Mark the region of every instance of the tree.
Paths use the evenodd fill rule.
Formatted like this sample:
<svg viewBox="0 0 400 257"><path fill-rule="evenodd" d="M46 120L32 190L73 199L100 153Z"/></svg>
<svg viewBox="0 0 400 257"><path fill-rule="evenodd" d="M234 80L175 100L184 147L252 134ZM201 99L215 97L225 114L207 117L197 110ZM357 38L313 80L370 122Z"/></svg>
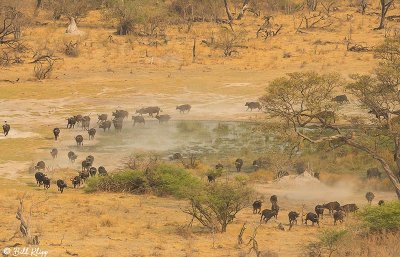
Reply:
<svg viewBox="0 0 400 257"><path fill-rule="evenodd" d="M359 0L360 10L362 15L364 15L367 7L368 7L369 3L369 0Z"/></svg>
<svg viewBox="0 0 400 257"><path fill-rule="evenodd" d="M182 211L190 215L204 226L213 231L225 232L228 225L233 222L237 213L241 210L249 205L252 195L252 191L248 188L238 184L224 183L223 184L217 183L211 183L204 191L196 193L189 197L190 201L190 206L186 209Z"/></svg>
<svg viewBox="0 0 400 257"><path fill-rule="evenodd" d="M79 0L43 0L37 2L37 8L41 6L46 9L51 10L52 12L53 19L57 20L64 16L69 19L69 24L67 28L66 33L79 33L78 26L77 28L76 20L80 18L85 16L91 10L98 8L101 4L101 0L87 0L83 1ZM37 13L38 11L34 11Z"/></svg>
<svg viewBox="0 0 400 257"><path fill-rule="evenodd" d="M237 49L243 47L244 40L246 33L247 32L243 30L237 31L231 31L225 27L220 30L220 31L215 42L213 42L211 46L215 48L223 50L225 58L226 57L232 56L233 53L238 53Z"/></svg>
<svg viewBox="0 0 400 257"><path fill-rule="evenodd" d="M380 0L381 10L380 23L379 27L375 28L378 30L383 29L385 26L385 18L388 11L394 3L395 0Z"/></svg>
<svg viewBox="0 0 400 257"><path fill-rule="evenodd" d="M123 1L117 0L107 0L107 9L105 13L106 17L115 19L118 21L117 34L122 35L134 34L151 35L151 36L155 35L157 30L163 30L168 21L169 17L168 9L164 3L156 0L127 0Z"/></svg>
<svg viewBox="0 0 400 257"><path fill-rule="evenodd" d="M0 44L6 44L11 43L16 41L20 38L21 34L21 28L23 24L24 20L24 15L14 6L0 6Z"/></svg>
<svg viewBox="0 0 400 257"><path fill-rule="evenodd" d="M342 84L340 77L334 74L327 74L319 75L315 73L293 73L273 81L267 89L267 93L261 99L267 114L286 123L288 128L302 140L314 144L324 144L332 148L336 148L346 145L358 149L377 161L381 164L392 184L400 200L400 141L400 95L398 89L400 74L400 41L387 41L382 45L377 47L376 57L381 59L381 63L372 75L352 75L353 81L346 86L347 90L355 96L363 109L368 111L369 118L367 123L360 122L348 130L327 119L340 108L332 104L333 90ZM393 151L394 155L385 154L388 148Z"/></svg>

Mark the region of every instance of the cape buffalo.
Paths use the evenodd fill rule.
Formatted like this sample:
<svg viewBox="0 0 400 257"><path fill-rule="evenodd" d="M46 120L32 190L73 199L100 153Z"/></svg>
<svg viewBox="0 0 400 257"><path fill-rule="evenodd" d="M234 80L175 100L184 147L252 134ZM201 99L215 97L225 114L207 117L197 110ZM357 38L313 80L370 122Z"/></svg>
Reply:
<svg viewBox="0 0 400 257"><path fill-rule="evenodd" d="M53 129L53 133L56 141L57 140L58 140L59 135L60 133L60 129L59 128L55 128Z"/></svg>
<svg viewBox="0 0 400 257"><path fill-rule="evenodd" d="M43 184L45 190L46 188L46 190L50 188L50 179L46 177L43 178Z"/></svg>
<svg viewBox="0 0 400 257"><path fill-rule="evenodd" d="M73 152L72 151L68 152L68 157L69 159L72 163L75 162L76 158L77 160L77 155Z"/></svg>
<svg viewBox="0 0 400 257"><path fill-rule="evenodd" d="M97 172L97 168L94 167L90 167L89 172L90 176L95 176Z"/></svg>
<svg viewBox="0 0 400 257"><path fill-rule="evenodd" d="M241 159L236 159L235 164L235 165L237 172L240 172L243 165L243 160Z"/></svg>
<svg viewBox="0 0 400 257"><path fill-rule="evenodd" d="M258 200L254 201L252 205L253 207L253 214L257 214L261 212L262 205L262 201L261 200Z"/></svg>
<svg viewBox="0 0 400 257"><path fill-rule="evenodd" d="M305 221L306 226L307 224L308 223L306 222L311 221L313 226L314 226L314 223L317 223L319 227L319 219L317 215L318 214L313 213L309 212L311 213L307 213Z"/></svg>
<svg viewBox="0 0 400 257"><path fill-rule="evenodd" d="M35 173L35 177L37 184L37 185L41 186L43 183L43 179L47 176L43 173L41 172L37 172Z"/></svg>
<svg viewBox="0 0 400 257"><path fill-rule="evenodd" d="M116 110L116 111L112 113L112 117L113 115L115 119L119 119L119 118L123 119L128 117L129 113L127 111L123 110Z"/></svg>
<svg viewBox="0 0 400 257"><path fill-rule="evenodd" d="M4 136L7 136L10 130L10 125L6 123L8 122L6 120L5 123L2 127L3 128L3 132Z"/></svg>
<svg viewBox="0 0 400 257"><path fill-rule="evenodd" d="M291 225L293 225L295 222L297 225L297 218L298 218L300 214L294 211L292 211L288 213L289 223Z"/></svg>
<svg viewBox="0 0 400 257"><path fill-rule="evenodd" d="M335 102L336 102L340 104L349 103L349 101L346 95L339 95L335 97L331 100Z"/></svg>
<svg viewBox="0 0 400 257"><path fill-rule="evenodd" d="M182 104L184 105L177 106L176 109L177 110L181 111L179 112L181 113L185 113L185 111L190 112L191 109L191 105L187 104Z"/></svg>
<svg viewBox="0 0 400 257"><path fill-rule="evenodd" d="M347 204L342 206L341 205L341 209L345 212L348 213L357 211L358 209L357 205L355 204Z"/></svg>
<svg viewBox="0 0 400 257"><path fill-rule="evenodd" d="M337 201L333 202L330 202L326 204L323 204L322 207L329 210L329 214L332 214L334 210L335 211L336 211L340 210L341 206L340 205Z"/></svg>
<svg viewBox="0 0 400 257"><path fill-rule="evenodd" d="M106 176L108 174L106 169L102 166L101 165L98 169L98 172L99 176Z"/></svg>
<svg viewBox="0 0 400 257"><path fill-rule="evenodd" d="M84 116L82 119L81 126L82 124L82 129L87 130L89 129L90 125L90 120L91 120L89 116Z"/></svg>
<svg viewBox="0 0 400 257"><path fill-rule="evenodd" d="M106 120L108 121L104 121L99 124L99 128L103 129L104 132L107 130L105 129L110 130L112 123L113 122Z"/></svg>
<svg viewBox="0 0 400 257"><path fill-rule="evenodd" d="M80 176L75 176L75 177L71 179L72 184L74 188L79 187L81 183L81 179Z"/></svg>
<svg viewBox="0 0 400 257"><path fill-rule="evenodd" d="M341 224L344 220L345 215L346 215L344 211L338 210L340 211L336 211L333 215L334 221L334 225L336 225L336 222L339 221L340 221Z"/></svg>
<svg viewBox="0 0 400 257"><path fill-rule="evenodd" d="M113 121L114 127L117 132L121 132L122 131L123 123L123 118L117 118L113 119Z"/></svg>
<svg viewBox="0 0 400 257"><path fill-rule="evenodd" d="M75 138L77 145L78 146L82 146L83 144L83 136L81 135L77 135Z"/></svg>
<svg viewBox="0 0 400 257"><path fill-rule="evenodd" d="M273 217L277 215L276 211L274 210L264 209L261 213L261 217L260 221L261 223L263 219L264 220L266 224L272 217Z"/></svg>
<svg viewBox="0 0 400 257"><path fill-rule="evenodd" d="M57 148L53 148L50 153L53 159L57 158L58 156L58 149Z"/></svg>
<svg viewBox="0 0 400 257"><path fill-rule="evenodd" d="M170 115L158 115L158 114L154 117L159 121L160 125L162 123L166 123L171 119Z"/></svg>
<svg viewBox="0 0 400 257"><path fill-rule="evenodd" d="M376 168L369 168L367 171L367 177L368 179L377 178L381 178L381 174L382 174L379 170L379 169L375 167Z"/></svg>
<svg viewBox="0 0 400 257"><path fill-rule="evenodd" d="M369 204L371 204L373 199L375 198L375 195L371 192L367 192L365 196Z"/></svg>
<svg viewBox="0 0 400 257"><path fill-rule="evenodd" d="M75 128L74 127L77 121L75 117L69 117L71 118L67 118L67 129Z"/></svg>
<svg viewBox="0 0 400 257"><path fill-rule="evenodd" d="M96 133L96 129L94 128L92 128L88 130L89 140L95 139L94 138Z"/></svg>
<svg viewBox="0 0 400 257"><path fill-rule="evenodd" d="M44 171L46 166L44 161L39 161L34 168L36 168L34 169L39 171L42 170Z"/></svg>
<svg viewBox="0 0 400 257"><path fill-rule="evenodd" d="M141 123L145 125L145 120L143 116L132 116L133 124L134 127L136 124L137 123L141 124L139 123Z"/></svg>
<svg viewBox="0 0 400 257"><path fill-rule="evenodd" d="M96 123L100 123L106 121L107 121L108 117L108 115L106 114L100 114L102 115L98 115L98 122Z"/></svg>
<svg viewBox="0 0 400 257"><path fill-rule="evenodd" d="M324 209L325 208L321 205L316 205L315 208L315 213L317 214L318 218L319 218L323 219Z"/></svg>
<svg viewBox="0 0 400 257"><path fill-rule="evenodd" d="M67 185L63 180L59 179L61 180L57 180L56 185L57 183L58 191L60 191L62 194L65 187L66 189L67 187Z"/></svg>
<svg viewBox="0 0 400 257"><path fill-rule="evenodd" d="M262 108L261 104L258 102L246 102L245 106L248 107L247 110L247 112L250 108L251 112L254 108L255 109L261 110Z"/></svg>
<svg viewBox="0 0 400 257"><path fill-rule="evenodd" d="M139 113L141 115L145 114L149 114L152 118L155 113L157 117L161 111L161 109L159 107L155 106L152 107L148 107L142 108L138 110L136 110L136 113Z"/></svg>

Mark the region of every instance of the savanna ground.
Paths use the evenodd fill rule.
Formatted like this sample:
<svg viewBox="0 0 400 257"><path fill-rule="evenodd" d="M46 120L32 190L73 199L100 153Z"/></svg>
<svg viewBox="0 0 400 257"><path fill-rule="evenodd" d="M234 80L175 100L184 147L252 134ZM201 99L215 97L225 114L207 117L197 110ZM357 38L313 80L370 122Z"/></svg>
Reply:
<svg viewBox="0 0 400 257"><path fill-rule="evenodd" d="M49 256L67 256L74 254L83 256L245 256L250 246L237 247L237 236L243 224L247 223L244 238L246 242L259 222L259 215L253 215L250 206L239 213L226 233L210 233L195 222L192 229L185 229L191 218L180 210L188 204L184 200L146 195L103 193L86 193L81 189L68 189L62 194L56 191L54 183L48 191L37 187L29 168L39 160L45 160L50 168L49 173L54 182L58 177L66 180L75 175L81 159L90 153L95 156L97 165L106 165L110 170L120 168L126 155L116 149L114 153L89 152L102 137L103 132L98 130L95 140L88 142L86 133L78 129L67 130L65 118L77 114L91 115L93 123L99 113L108 113L120 107L132 113L141 106L158 105L175 120L253 121L265 118L261 112L247 112L243 103L259 99L270 81L289 72L304 71L338 72L345 77L354 73L368 73L377 63L370 52L347 52L344 39L349 37L349 30L354 41L372 47L384 39L386 30L373 30L379 18L374 14L363 16L350 7L342 6L334 14L338 21L328 28L308 30L304 33L295 33L298 22L293 15L274 14L274 22L285 25L278 36L266 40L256 38L255 33L262 20L249 14L237 23L248 31L245 44L248 48L240 48L238 54L231 57L224 57L220 50L212 49L200 43L219 31L221 26L213 23L194 23L190 33L181 32L178 26L171 26L167 31L168 44L155 47L142 45L138 36L114 36L115 29L94 11L79 21L79 28L86 33L80 37L64 35L66 20L54 22L43 13L37 18L45 24L28 27L23 36L32 49L46 47L54 49L63 59L57 62L50 79L38 81L33 78L33 64L27 63L0 69L1 120L6 120L13 126L8 138L0 137L0 196L0 246L9 246L17 243L24 244L23 238L13 238L19 224L15 216L18 205L17 197L27 192L26 205L48 199L33 208L32 227L40 236L40 248L49 251ZM262 170L244 175L259 197L269 206L269 195L279 195L281 210L278 219L260 226L257 235L260 250L273 252L281 256L300 256L306 245L316 239L319 227L299 225L288 231L287 213L292 210L301 211L303 204L305 212L313 210L315 204L337 200L341 203L356 203L361 206L366 205L365 192L373 189L377 199L391 200L396 198L387 181L365 183L365 169L377 163L363 161L363 156L351 153L345 157L337 157L331 152L327 159L310 159L321 173L321 182L306 180L272 183L272 170ZM64 44L77 38L80 42L79 57L63 57ZM193 107L189 114L180 115L174 106L189 102ZM79 155L77 164L69 164L65 153L72 148ZM74 148L74 136L81 133L85 136L85 146L81 149ZM359 110L355 102L345 107L346 114L357 115ZM193 37L197 38L197 62L192 63ZM53 141L52 131L54 127L61 127L60 141ZM58 159L52 161L48 152L56 146L60 151ZM333 219L327 215L320 225L325 228L333 226ZM259 157L257 153L247 153L245 165ZM190 171L205 180L204 171ZM341 227L352 226L351 215ZM276 228L279 223L285 224L286 232ZM215 165L216 159L209 163L202 163L203 167ZM222 160L231 164L236 156ZM347 14L353 14L354 18L347 22ZM389 14L397 14L399 9L393 9ZM291 58L283 58L285 53L291 53ZM2 80L17 81L12 84ZM370 12L380 12L377 8ZM112 42L107 38L113 35Z"/></svg>

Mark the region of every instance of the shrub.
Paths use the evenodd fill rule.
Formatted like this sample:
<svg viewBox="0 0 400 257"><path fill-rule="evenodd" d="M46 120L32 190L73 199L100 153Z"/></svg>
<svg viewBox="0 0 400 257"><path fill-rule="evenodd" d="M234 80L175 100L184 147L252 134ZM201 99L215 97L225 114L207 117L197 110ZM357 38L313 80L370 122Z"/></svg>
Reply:
<svg viewBox="0 0 400 257"><path fill-rule="evenodd" d="M322 254L327 252L327 256L331 257L334 252L338 251L339 247L339 246L343 241L344 237L349 233L345 230L329 229L325 229L320 232L318 237L318 241L310 244L306 246L307 255L310 256L326 256Z"/></svg>
<svg viewBox="0 0 400 257"><path fill-rule="evenodd" d="M170 195L180 198L187 196L189 192L201 187L201 183L199 179L193 176L184 169L169 165L160 164L146 171L134 170L121 171L108 176L100 177L94 177L89 179L86 189L86 192L104 191L107 192L127 192L137 194L142 194L148 191L151 191L161 196Z"/></svg>
<svg viewBox="0 0 400 257"><path fill-rule="evenodd" d="M190 215L208 229L220 232L225 232L228 225L233 222L238 212L249 205L252 198L252 191L247 187L237 183L213 183L206 187L201 191L193 192L190 197L190 206L186 209L182 211Z"/></svg>
<svg viewBox="0 0 400 257"><path fill-rule="evenodd" d="M150 171L146 173L146 175L149 185L156 194L161 195L172 195L179 198L183 198L188 195L188 193L201 187L201 183L199 179L193 176L187 171L184 169L169 165L158 165L155 169Z"/></svg>
<svg viewBox="0 0 400 257"><path fill-rule="evenodd" d="M399 230L400 226L400 201L396 201L392 202L388 202L384 204L386 205L380 206L369 206L360 211L357 215L360 219L364 227L370 230L374 231L395 230Z"/></svg>
<svg viewBox="0 0 400 257"><path fill-rule="evenodd" d="M140 194L145 192L148 187L147 180L142 171L132 170L127 170L129 171L124 171L113 174L109 176L97 177L93 177L89 179L86 189L87 192L103 191L110 192L126 192Z"/></svg>

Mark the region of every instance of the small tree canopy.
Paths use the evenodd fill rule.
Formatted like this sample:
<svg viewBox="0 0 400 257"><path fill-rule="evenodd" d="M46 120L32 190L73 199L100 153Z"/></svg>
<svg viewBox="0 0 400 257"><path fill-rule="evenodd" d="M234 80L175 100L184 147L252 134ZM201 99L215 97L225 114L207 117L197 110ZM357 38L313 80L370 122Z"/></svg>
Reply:
<svg viewBox="0 0 400 257"><path fill-rule="evenodd" d="M248 188L240 184L228 183L213 183L207 187L204 191L195 193L190 198L190 207L189 207L183 211L190 215L204 226L212 230L220 232L226 232L227 225L233 222L237 213L241 210L249 205L252 195L252 191Z"/></svg>

